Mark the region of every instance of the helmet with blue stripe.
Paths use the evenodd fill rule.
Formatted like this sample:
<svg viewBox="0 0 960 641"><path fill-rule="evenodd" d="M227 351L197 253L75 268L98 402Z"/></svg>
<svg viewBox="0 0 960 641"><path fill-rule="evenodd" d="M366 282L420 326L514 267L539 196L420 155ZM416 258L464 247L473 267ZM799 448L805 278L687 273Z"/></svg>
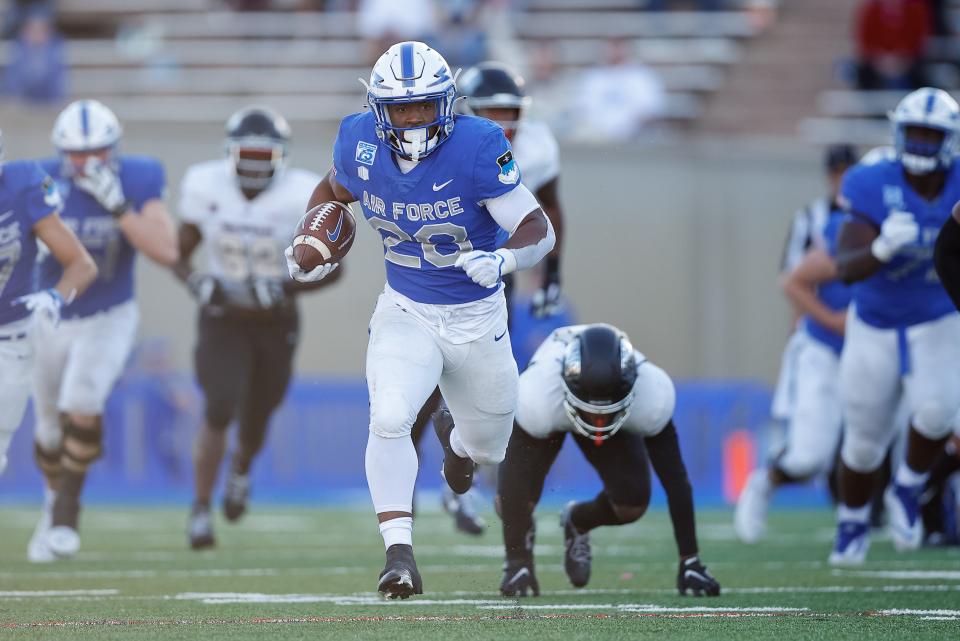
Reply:
<svg viewBox="0 0 960 641"><path fill-rule="evenodd" d="M917 176L950 167L960 147L960 105L943 90L926 87L912 92L903 98L889 116L893 129L894 145L897 157L908 172ZM911 130L919 128L941 132L939 136L919 136Z"/></svg>
<svg viewBox="0 0 960 641"><path fill-rule="evenodd" d="M61 155L65 174L72 175L76 172L74 165L67 159L67 154L106 151L109 151L105 158L114 163L114 149L122 135L122 128L115 114L103 104L95 100L79 100L69 104L57 117L51 135L51 141Z"/></svg>
<svg viewBox="0 0 960 641"><path fill-rule="evenodd" d="M426 156L442 144L452 133L454 125L453 106L456 96L455 75L441 55L423 42L408 41L393 45L380 57L373 67L368 84L361 79L366 87L368 104L375 116L378 138L400 156L416 160ZM417 103L431 101L436 105L435 118L432 122L415 127L402 127L392 124L388 107L392 105Z"/></svg>

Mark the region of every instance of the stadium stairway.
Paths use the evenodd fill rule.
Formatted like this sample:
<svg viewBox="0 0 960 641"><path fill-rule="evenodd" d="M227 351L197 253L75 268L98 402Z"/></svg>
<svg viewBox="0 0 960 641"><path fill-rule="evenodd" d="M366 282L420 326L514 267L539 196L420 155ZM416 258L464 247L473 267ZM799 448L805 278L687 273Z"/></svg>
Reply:
<svg viewBox="0 0 960 641"><path fill-rule="evenodd" d="M798 122L815 112L819 92L836 85L832 66L850 52L850 26L855 2L851 0L782 0L777 21L761 36L744 48L742 62L731 69L728 81L708 99L703 116L695 124L696 133L729 136L796 137Z"/></svg>

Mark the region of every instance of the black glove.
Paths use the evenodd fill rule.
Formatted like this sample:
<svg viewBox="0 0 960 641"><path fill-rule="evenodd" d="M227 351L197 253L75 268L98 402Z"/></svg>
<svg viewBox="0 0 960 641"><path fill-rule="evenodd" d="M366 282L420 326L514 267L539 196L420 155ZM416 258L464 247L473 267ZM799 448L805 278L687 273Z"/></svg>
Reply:
<svg viewBox="0 0 960 641"><path fill-rule="evenodd" d="M694 596L719 596L721 588L719 583L708 572L706 566L702 564L696 555L680 562L677 582L678 592L685 597L689 589Z"/></svg>
<svg viewBox="0 0 960 641"><path fill-rule="evenodd" d="M287 296L282 284L279 280L267 278L256 278L251 281L251 287L255 301L261 309L271 309L285 304L287 300Z"/></svg>
<svg viewBox="0 0 960 641"><path fill-rule="evenodd" d="M509 597L539 596L539 586L535 574L533 560L507 561L504 566L504 572L500 587L501 595Z"/></svg>
<svg viewBox="0 0 960 641"><path fill-rule="evenodd" d="M533 293L531 301L531 313L536 318L542 318L554 315L558 312L561 306L560 296L559 259L549 256L546 260L546 267L544 280L541 286Z"/></svg>

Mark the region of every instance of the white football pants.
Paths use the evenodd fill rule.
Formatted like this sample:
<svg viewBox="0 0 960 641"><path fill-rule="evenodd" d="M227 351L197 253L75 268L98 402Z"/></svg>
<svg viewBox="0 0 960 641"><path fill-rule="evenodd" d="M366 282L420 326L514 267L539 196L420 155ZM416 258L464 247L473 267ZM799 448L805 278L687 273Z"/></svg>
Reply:
<svg viewBox="0 0 960 641"><path fill-rule="evenodd" d="M888 447L897 432L897 406L903 394L911 425L921 434L934 440L949 435L960 405L960 315L954 313L900 330L875 328L863 322L851 305L846 328L845 344L840 367L841 399L845 430L841 454L844 463L852 470L863 473L874 471L882 462Z"/></svg>
<svg viewBox="0 0 960 641"><path fill-rule="evenodd" d="M88 317L61 321L56 329L39 323L36 339L36 366L34 371L33 384L36 418L35 439L42 448L52 452L60 447L62 436L58 413L64 412L95 416L103 413L106 402L123 369L135 342L139 313L134 301L129 301Z"/></svg>

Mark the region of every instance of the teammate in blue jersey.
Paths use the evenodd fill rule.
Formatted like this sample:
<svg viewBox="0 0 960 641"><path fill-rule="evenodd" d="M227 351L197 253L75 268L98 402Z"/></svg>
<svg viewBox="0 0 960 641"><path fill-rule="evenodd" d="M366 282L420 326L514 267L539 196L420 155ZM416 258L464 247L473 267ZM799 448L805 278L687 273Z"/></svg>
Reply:
<svg viewBox="0 0 960 641"><path fill-rule="evenodd" d="M367 88L369 111L345 117L334 145L334 167L314 190L310 206L334 199L346 203L359 201L364 217L383 239L387 281L370 322L366 370L370 400L370 430L366 453L367 479L387 553L377 590L389 598L406 598L423 590L412 552L412 499L419 461L410 435L416 415L438 385L457 425L439 420L435 426L444 450L444 477L452 490L461 495L471 487L475 463L499 463L504 457L517 401L518 370L512 356L501 277L508 273L533 266L553 248L555 238L552 226L530 191L522 185L520 171L502 129L488 120L453 114L455 75L440 54L420 42L402 42L391 47L374 65ZM292 278L306 282L320 280L337 267L332 263L304 273L292 259L292 248L286 249ZM502 229L510 235L501 248L497 240Z"/></svg>
<svg viewBox="0 0 960 641"><path fill-rule="evenodd" d="M960 139L960 107L946 92L925 87L906 96L892 113L895 147L889 155L875 154L871 162L864 161L848 172L842 185L842 196L848 215L840 234L837 258L839 276L853 285L853 306L847 320L845 343L841 361L841 398L845 428L841 454L838 529L831 564L861 564L868 550L868 503L877 471L896 432L895 412L902 397L910 413L905 460L899 465L885 497L893 543L898 550L916 549L923 540L922 522L919 516L919 496L932 464L942 450L960 404L960 316L941 285L932 262L934 242L954 203L960 200L960 169L954 161Z"/></svg>
<svg viewBox="0 0 960 641"><path fill-rule="evenodd" d="M138 315L134 298L133 269L138 250L162 265L171 265L178 259L174 227L164 203L165 181L163 166L151 157L121 155L115 150L123 131L116 117L105 105L89 99L70 103L56 119L51 138L58 155L41 162L64 196L63 218L93 257L99 269L98 280L63 313L63 321L57 331L40 331L34 380L36 459L47 481L43 513L28 547L28 559L39 562L72 556L79 548L78 522L80 495L88 467L101 455L103 408L134 344ZM37 267L40 287L48 288L61 277L60 264L45 257Z"/></svg>
<svg viewBox="0 0 960 641"><path fill-rule="evenodd" d="M734 521L736 535L745 543L756 543L765 536L767 509L775 491L780 486L806 482L832 469L841 435L842 425L838 381L847 307L851 298L850 287L838 280L835 261L836 241L844 216L842 209L834 202L817 237L792 269L784 275L781 287L801 318L791 349L790 399L785 445L770 463L756 469L749 478L737 502Z"/></svg>
<svg viewBox="0 0 960 641"><path fill-rule="evenodd" d="M0 475L6 467L8 447L25 411L30 392L30 379L34 361L35 335L32 314L52 324L57 324L63 306L70 302L92 282L96 275L96 265L75 236L59 217L62 201L54 183L35 162L13 161L0 164ZM41 240L62 269L61 277L48 288L36 292L33 273L37 250L37 240Z"/></svg>

